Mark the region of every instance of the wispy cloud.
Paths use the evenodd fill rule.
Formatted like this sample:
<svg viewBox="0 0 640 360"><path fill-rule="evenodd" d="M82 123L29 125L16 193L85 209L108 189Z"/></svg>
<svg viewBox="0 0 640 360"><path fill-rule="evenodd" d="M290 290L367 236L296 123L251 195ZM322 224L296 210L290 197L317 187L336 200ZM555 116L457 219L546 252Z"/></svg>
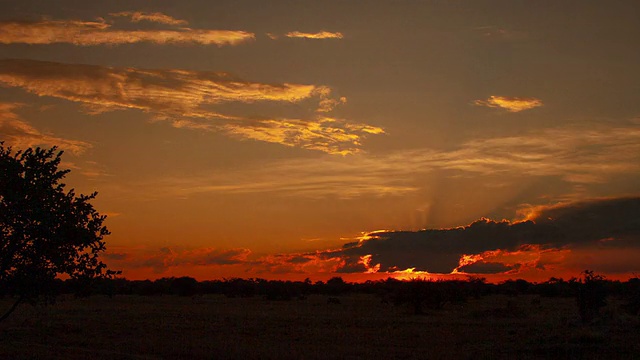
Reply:
<svg viewBox="0 0 640 360"><path fill-rule="evenodd" d="M0 103L0 141L4 141L6 146L11 146L22 149L38 146L48 147L57 146L62 150L66 150L78 155L92 147L90 143L82 141L66 139L49 134L44 134L35 128L17 114L15 110L22 106L21 104L11 103Z"/></svg>
<svg viewBox="0 0 640 360"><path fill-rule="evenodd" d="M273 117L262 119L249 119L241 116L227 115L214 111L215 106L223 103L236 102L249 104L259 102L296 103L307 100L316 100L324 110L329 110L323 101L331 100L331 90L327 86L299 84L269 84L245 81L226 73L177 70L155 70L58 63L29 60L0 60L0 82L7 86L18 87L37 95L61 98L82 104L88 113L98 113L121 109L136 109L152 113L156 120L170 120L174 127L196 130L219 131L244 139L250 139L306 148L336 154L345 154L357 152L363 138L371 134L380 134L384 131L377 127L314 115L312 120L299 120Z"/></svg>
<svg viewBox="0 0 640 360"><path fill-rule="evenodd" d="M38 21L6 21L0 22L0 43L7 44L21 43L26 44L45 44L66 43L83 46L133 44L131 43L148 42L159 44L193 44L222 46L227 45L237 45L255 39L255 34L244 31L196 29L158 30L122 30L112 29L111 25L103 21L53 20L42 20Z"/></svg>
<svg viewBox="0 0 640 360"><path fill-rule="evenodd" d="M325 113L333 111L337 106L348 103L346 97L334 98L331 97L331 89L327 87L322 87L317 90L318 95L319 93L320 101L318 107L316 111L320 113Z"/></svg>
<svg viewBox="0 0 640 360"><path fill-rule="evenodd" d="M478 106L483 106L493 108L500 108L508 110L510 112L519 112L524 110L528 110L533 108L543 106L542 101L536 98L528 97L517 97L495 96L491 96L486 100L476 100L472 103Z"/></svg>
<svg viewBox="0 0 640 360"><path fill-rule="evenodd" d="M201 108L202 105L232 102L278 101L295 102L311 97L316 87L312 85L284 84L274 85L243 81L226 73L189 71L181 70L150 70L130 68L118 68L92 65L68 64L30 60L0 60L0 81L7 86L19 87L40 96L50 96L87 104L92 111L98 112L129 108L155 112L169 116L210 117L219 115Z"/></svg>
<svg viewBox="0 0 640 360"><path fill-rule="evenodd" d="M293 31L294 32L289 32L285 34L286 37L291 38L295 38L318 39L341 39L344 37L342 33L338 32L334 32L322 31L315 33L309 33L305 32Z"/></svg>
<svg viewBox="0 0 640 360"><path fill-rule="evenodd" d="M183 196L198 193L243 193L274 192L289 196L354 198L364 196L403 196L424 188L424 175L435 172L443 172L460 177L467 177L483 181L478 177L499 175L503 178L542 177L555 177L570 184L579 185L596 185L611 179L632 176L640 171L640 124L632 122L616 126L593 125L560 127L511 136L472 140L452 149L442 150L427 148L397 151L382 155L358 154L347 157L322 156L312 159L292 159L268 163L268 172L260 169L249 169L222 176L215 174L204 174L186 179L164 179L161 186L165 188L164 194ZM259 131L253 136L277 136L267 133L258 135ZM364 127L358 131L369 131Z"/></svg>
<svg viewBox="0 0 640 360"><path fill-rule="evenodd" d="M122 11L124 12L111 13L108 15L118 17L126 17L130 18L132 22L136 23L142 21L154 22L159 23L170 25L186 25L189 23L185 20L177 19L165 14L158 12L148 13L137 11Z"/></svg>
<svg viewBox="0 0 640 360"><path fill-rule="evenodd" d="M265 274L312 274L335 273L341 268L345 266L345 260L338 256L327 256L328 252L321 251L319 252L297 254L279 254L263 256L247 264L250 268L252 273Z"/></svg>
<svg viewBox="0 0 640 360"><path fill-rule="evenodd" d="M150 268L156 273L160 274L177 267L204 266L221 266L241 264L247 262L247 258L251 254L251 250L244 248L227 249L213 248L193 248L171 247L164 247L155 249L141 248L122 248L118 249L114 252L108 252L104 255L109 262L111 266L115 268L121 267L130 268Z"/></svg>
<svg viewBox="0 0 640 360"><path fill-rule="evenodd" d="M361 140L369 134L379 134L383 133L382 129L362 124L353 124L342 120L324 117L313 121L292 119L246 121L241 123L231 123L221 126L224 132L242 138L277 143L288 146L293 146L313 150L317 150L333 154L347 155L356 152Z"/></svg>

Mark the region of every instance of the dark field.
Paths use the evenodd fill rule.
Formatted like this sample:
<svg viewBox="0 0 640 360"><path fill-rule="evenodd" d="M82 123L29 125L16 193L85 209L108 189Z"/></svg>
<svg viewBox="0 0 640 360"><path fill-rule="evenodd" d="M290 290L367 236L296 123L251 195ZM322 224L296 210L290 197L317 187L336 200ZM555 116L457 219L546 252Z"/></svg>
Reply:
<svg viewBox="0 0 640 360"><path fill-rule="evenodd" d="M372 359L492 359L496 358L523 359L552 358L627 359L640 358L640 319L618 312L615 299L610 299L609 304L592 324L584 325L579 321L574 298L541 298L531 295L512 296L492 295L455 305L449 304L440 310L427 311L425 315L414 315L409 307L384 304L374 295L341 295L339 304L327 304L328 296L314 295L305 300L270 301L260 298L230 298L220 295L209 295L198 297L156 296L130 296L75 298L60 298L55 305L46 307L21 306L12 316L0 325L0 359ZM9 300L0 300L3 309L9 306Z"/></svg>

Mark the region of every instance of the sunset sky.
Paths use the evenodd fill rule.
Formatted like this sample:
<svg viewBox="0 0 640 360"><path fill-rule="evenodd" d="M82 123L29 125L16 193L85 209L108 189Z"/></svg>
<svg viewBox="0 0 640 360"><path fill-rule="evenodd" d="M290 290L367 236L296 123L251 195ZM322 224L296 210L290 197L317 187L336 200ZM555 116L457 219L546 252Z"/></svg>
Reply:
<svg viewBox="0 0 640 360"><path fill-rule="evenodd" d="M554 277L570 278L589 268L610 278L627 279L640 269L640 1L103 1L26 1L0 1L0 140L15 148L56 146L65 151L62 167L72 169L64 182L81 193L99 192L93 206L106 216L110 232L103 261L129 279L192 276L198 279L248 278L325 280L336 275L350 281L387 278L481 276L493 281L517 277L539 282Z"/></svg>

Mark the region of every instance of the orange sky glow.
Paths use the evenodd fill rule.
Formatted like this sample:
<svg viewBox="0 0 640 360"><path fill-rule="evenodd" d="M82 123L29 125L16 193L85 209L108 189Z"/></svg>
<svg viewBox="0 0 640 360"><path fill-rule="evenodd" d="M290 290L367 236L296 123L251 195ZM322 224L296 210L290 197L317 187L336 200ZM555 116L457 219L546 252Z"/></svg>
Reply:
<svg viewBox="0 0 640 360"><path fill-rule="evenodd" d="M28 1L0 3L0 141L16 149L57 146L65 152L62 166L71 170L64 182L81 193L99 192L94 204L111 230L103 260L129 280L189 275L200 280L238 277L318 281L340 276L349 281L416 278L447 279L485 278L494 282L520 278L541 282L552 277L570 279L588 268L611 279L626 279L640 273L640 68L638 2L531 1L309 2L210 1L168 2L44 2Z"/></svg>

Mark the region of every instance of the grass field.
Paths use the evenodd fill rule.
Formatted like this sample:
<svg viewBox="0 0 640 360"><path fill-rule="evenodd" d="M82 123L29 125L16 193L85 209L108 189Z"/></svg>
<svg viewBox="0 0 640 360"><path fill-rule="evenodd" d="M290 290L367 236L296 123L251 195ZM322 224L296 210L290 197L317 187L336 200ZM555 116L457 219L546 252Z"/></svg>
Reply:
<svg viewBox="0 0 640 360"><path fill-rule="evenodd" d="M316 295L304 300L282 301L268 301L261 298L233 298L211 295L198 297L157 296L153 297L129 296L76 298L61 298L54 306L42 307L21 306L9 319L0 324L0 359L442 359L536 359L541 358L640 359L640 319L619 313L613 298L595 323L584 325L580 323L574 299L542 298L527 296L510 297L493 295L414 316L409 307L384 304L373 295L349 295L340 297L340 304L328 304L326 296ZM10 301L0 300L1 309L8 308Z"/></svg>

